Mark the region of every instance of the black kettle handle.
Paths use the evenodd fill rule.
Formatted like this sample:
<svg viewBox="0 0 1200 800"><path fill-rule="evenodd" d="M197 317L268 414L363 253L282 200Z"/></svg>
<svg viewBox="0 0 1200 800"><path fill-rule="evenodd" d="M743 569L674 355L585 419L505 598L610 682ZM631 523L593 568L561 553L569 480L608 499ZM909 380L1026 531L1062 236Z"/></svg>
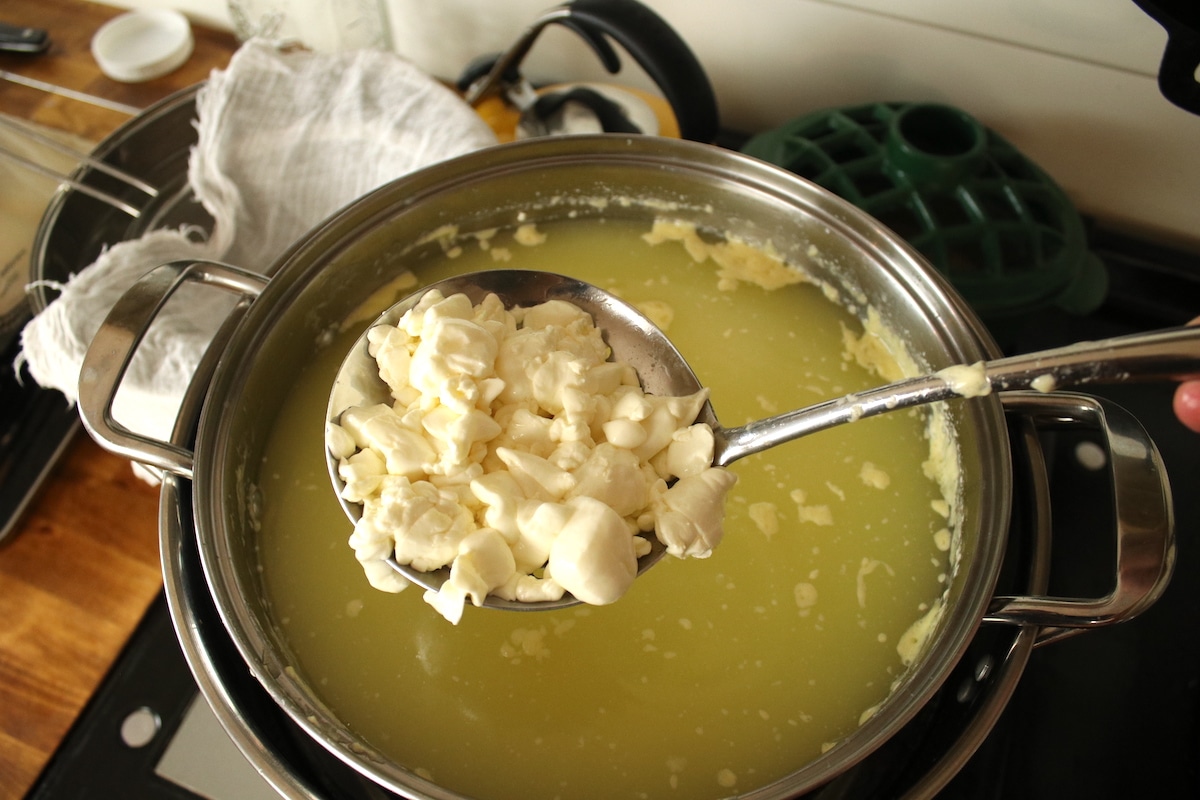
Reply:
<svg viewBox="0 0 1200 800"><path fill-rule="evenodd" d="M1200 84L1195 77L1200 65L1200 32L1196 35L1187 38L1174 34L1169 35L1161 65L1158 79L1160 90L1167 99L1177 106L1194 114L1200 114Z"/></svg>
<svg viewBox="0 0 1200 800"><path fill-rule="evenodd" d="M1133 0L1136 4L1166 30L1168 39L1159 70L1158 83L1161 92L1165 98L1177 106L1194 114L1200 114L1200 83L1197 79L1197 71L1200 66L1200 6L1193 0Z"/></svg>
<svg viewBox="0 0 1200 800"><path fill-rule="evenodd" d="M713 142L718 131L718 115L715 96L708 78L695 55L675 30L653 11L636 0L575 0L567 5L571 14L562 22L588 40L611 73L618 72L610 64L595 42L604 40L599 34L608 35L630 54L661 90L676 115L682 138L696 141Z"/></svg>

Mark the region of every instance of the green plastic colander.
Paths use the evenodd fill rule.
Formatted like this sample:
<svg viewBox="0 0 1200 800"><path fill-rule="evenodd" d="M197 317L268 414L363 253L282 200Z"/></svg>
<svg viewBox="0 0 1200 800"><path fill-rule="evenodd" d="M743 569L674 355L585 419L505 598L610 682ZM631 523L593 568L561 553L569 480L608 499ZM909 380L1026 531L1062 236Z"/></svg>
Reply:
<svg viewBox="0 0 1200 800"><path fill-rule="evenodd" d="M1007 318L1053 306L1082 315L1101 305L1108 287L1105 266L1088 251L1083 223L1059 185L1009 143L962 110L939 104L879 103L810 113L755 137L742 148L745 153L781 166L830 190L858 206L909 242L944 274L983 319Z"/></svg>

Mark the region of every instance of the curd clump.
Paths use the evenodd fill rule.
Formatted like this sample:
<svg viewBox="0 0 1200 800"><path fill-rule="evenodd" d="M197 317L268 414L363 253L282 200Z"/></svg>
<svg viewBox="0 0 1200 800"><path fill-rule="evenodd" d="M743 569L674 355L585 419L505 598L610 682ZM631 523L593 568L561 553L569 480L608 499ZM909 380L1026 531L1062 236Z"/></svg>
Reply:
<svg viewBox="0 0 1200 800"><path fill-rule="evenodd" d="M636 577L637 558L650 550L650 542L638 534L654 532L671 555L706 558L721 539L724 498L736 477L713 464L712 428L695 421L708 395L705 390L681 398L643 394L633 366L608 360L610 352L589 314L570 303L559 301L509 310L492 294L476 306L465 296L429 291L395 326L379 325L368 332L369 349L394 402L349 407L327 428L326 444L338 461L344 499L364 507L349 541L373 586L394 593L408 584L384 563L389 555L424 572L450 566L450 576L439 592L426 591L425 600L456 624L467 599L480 606L487 594L524 602L560 599L566 591L589 604L610 604L622 596Z"/></svg>
<svg viewBox="0 0 1200 800"><path fill-rule="evenodd" d="M965 398L979 397L989 395L992 389L982 361L971 365L956 365L945 368L935 374L945 382L952 391Z"/></svg>

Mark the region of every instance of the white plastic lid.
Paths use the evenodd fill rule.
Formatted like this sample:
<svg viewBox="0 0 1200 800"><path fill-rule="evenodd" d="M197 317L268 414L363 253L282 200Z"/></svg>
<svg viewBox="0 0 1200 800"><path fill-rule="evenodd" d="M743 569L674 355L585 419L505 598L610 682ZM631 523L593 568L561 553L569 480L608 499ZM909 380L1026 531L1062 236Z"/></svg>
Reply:
<svg viewBox="0 0 1200 800"><path fill-rule="evenodd" d="M104 73L114 80L130 83L146 81L168 74L183 64L193 52L193 36L187 18L178 12L162 9L145 9L122 14L103 25L92 38L91 49L93 56Z"/></svg>

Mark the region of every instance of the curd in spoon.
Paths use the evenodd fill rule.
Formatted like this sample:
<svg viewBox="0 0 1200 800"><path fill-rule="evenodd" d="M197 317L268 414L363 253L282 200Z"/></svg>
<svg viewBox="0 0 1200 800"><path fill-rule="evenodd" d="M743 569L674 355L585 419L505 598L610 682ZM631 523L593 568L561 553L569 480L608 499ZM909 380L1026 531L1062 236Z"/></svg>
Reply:
<svg viewBox="0 0 1200 800"><path fill-rule="evenodd" d="M595 319L620 317L627 353L649 340L650 323L631 307L586 285L542 272L487 272L436 283L389 310L358 341L336 377L328 411L326 435L329 470L344 509L356 523L350 542L373 587L395 592L407 585L395 572L426 587L425 599L453 623L460 618L464 601L543 608L562 602L610 603L620 598L636 578L640 558L657 547L680 557L706 557L721 539L725 493L736 478L712 465L713 439L707 424L695 425L708 392L694 385L648 395L638 374L657 370L652 353L616 359Z"/></svg>

